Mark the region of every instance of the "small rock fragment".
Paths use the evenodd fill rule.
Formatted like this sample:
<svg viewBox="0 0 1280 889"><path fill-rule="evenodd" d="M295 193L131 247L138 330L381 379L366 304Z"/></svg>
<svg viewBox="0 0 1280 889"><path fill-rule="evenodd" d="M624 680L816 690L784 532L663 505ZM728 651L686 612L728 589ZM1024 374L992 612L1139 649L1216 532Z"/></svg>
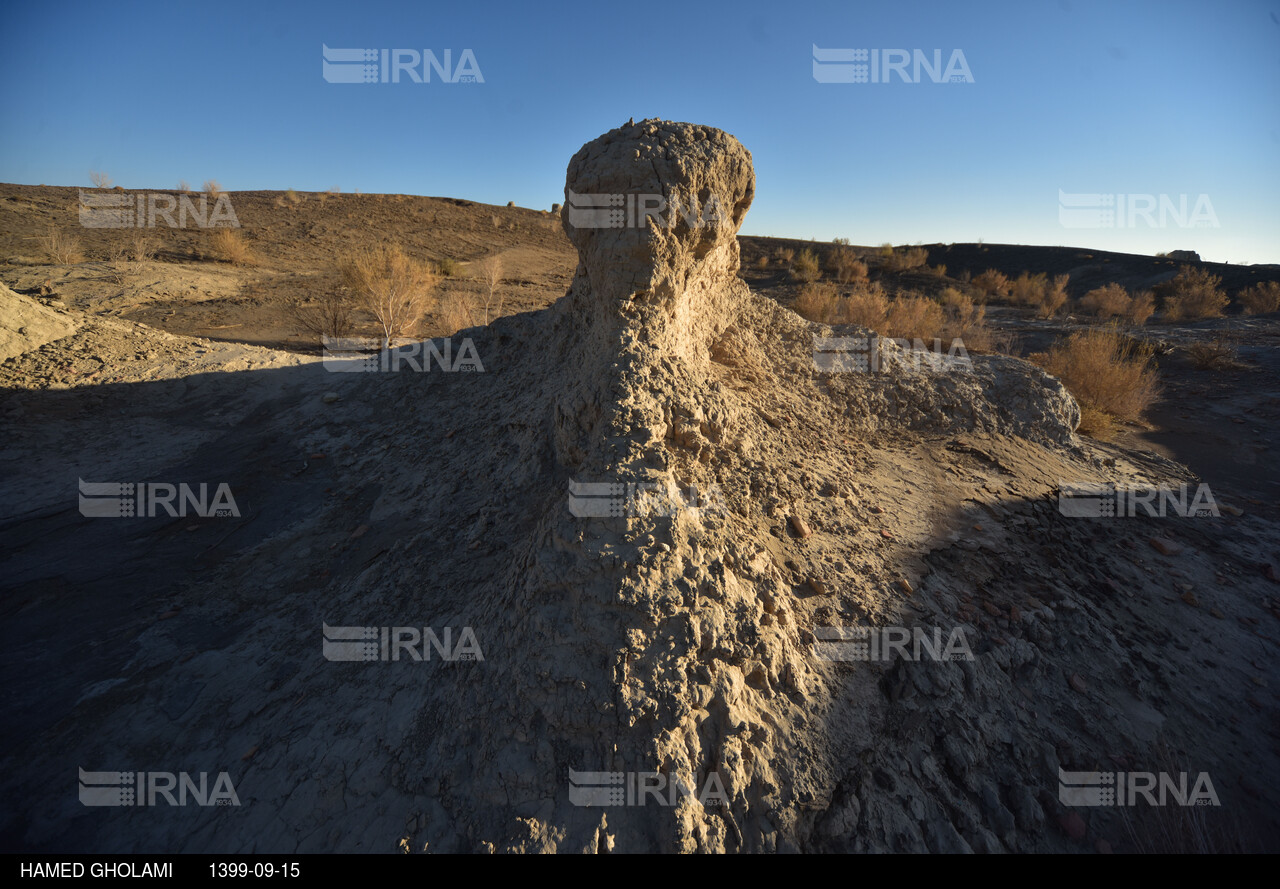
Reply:
<svg viewBox="0 0 1280 889"><path fill-rule="evenodd" d="M1160 553L1169 556L1175 555L1182 551L1183 547L1176 543L1165 538L1154 537L1149 540L1150 545Z"/></svg>

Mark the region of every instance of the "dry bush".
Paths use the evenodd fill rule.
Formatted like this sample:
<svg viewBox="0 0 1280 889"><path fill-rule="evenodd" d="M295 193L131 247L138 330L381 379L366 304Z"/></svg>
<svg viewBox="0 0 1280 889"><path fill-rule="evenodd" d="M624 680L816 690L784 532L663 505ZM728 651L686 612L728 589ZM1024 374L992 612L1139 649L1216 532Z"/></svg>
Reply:
<svg viewBox="0 0 1280 889"><path fill-rule="evenodd" d="M383 330L383 347L388 347L393 339L406 335L430 308L433 292L438 283L438 277L427 264L410 256L398 245L378 245L373 248L348 254L338 260L338 271L343 281L356 296L357 304L375 317Z"/></svg>
<svg viewBox="0 0 1280 889"><path fill-rule="evenodd" d="M1280 282L1272 281L1258 283L1238 293L1237 297L1245 314L1265 314L1280 311Z"/></svg>
<svg viewBox="0 0 1280 889"><path fill-rule="evenodd" d="M459 271L459 262L448 257L437 260L435 264L437 272L441 277L455 277Z"/></svg>
<svg viewBox="0 0 1280 889"><path fill-rule="evenodd" d="M941 278L946 276L947 268L946 264L939 264L939 265L928 268L929 272L937 277Z"/></svg>
<svg viewBox="0 0 1280 889"><path fill-rule="evenodd" d="M89 176L94 187L102 189L106 189L112 187L112 178L104 172L98 171L90 171Z"/></svg>
<svg viewBox="0 0 1280 889"><path fill-rule="evenodd" d="M211 240L211 255L220 260L238 265L248 265L253 263L254 258L247 240L239 229L229 228L219 228L214 231Z"/></svg>
<svg viewBox="0 0 1280 889"><path fill-rule="evenodd" d="M110 271L109 277L119 285L126 285L144 270L146 262L153 258L154 252L150 241L142 232L134 232L131 236L112 243L107 249L107 260Z"/></svg>
<svg viewBox="0 0 1280 889"><path fill-rule="evenodd" d="M215 198L222 194L222 189L219 183L213 179L204 181L202 191L212 198Z"/></svg>
<svg viewBox="0 0 1280 889"><path fill-rule="evenodd" d="M1210 341L1194 343L1186 347L1187 357L1195 369L1203 371L1236 369L1241 366L1237 359L1237 351L1227 338L1220 336Z"/></svg>
<svg viewBox="0 0 1280 889"><path fill-rule="evenodd" d="M504 297L499 291L503 282L504 266L500 254L492 254L479 262L476 267L478 274L477 276L484 289L478 301L477 314L481 319L479 323L487 325L502 313Z"/></svg>
<svg viewBox="0 0 1280 889"><path fill-rule="evenodd" d="M1014 305L1029 306L1039 306L1043 299L1047 285L1047 277L1043 272L1033 275L1025 271L1010 283L1009 299Z"/></svg>
<svg viewBox="0 0 1280 889"><path fill-rule="evenodd" d="M131 238L129 255L132 262L143 263L153 260L156 253L154 245L150 237L141 232L135 232Z"/></svg>
<svg viewBox="0 0 1280 889"><path fill-rule="evenodd" d="M868 271L867 264L859 259L854 251L842 246L832 250L828 257L828 268L835 276L837 281L841 283L851 283L867 279Z"/></svg>
<svg viewBox="0 0 1280 889"><path fill-rule="evenodd" d="M805 248L796 257L791 269L791 274L794 279L805 283L817 280L821 275L818 258L812 250Z"/></svg>
<svg viewBox="0 0 1280 889"><path fill-rule="evenodd" d="M300 203L302 199L296 191L290 188L284 194L285 200L294 205Z"/></svg>
<svg viewBox="0 0 1280 889"><path fill-rule="evenodd" d="M1152 347L1123 335L1113 326L1079 331L1054 344L1048 352L1033 356L1047 371L1060 379L1082 407L1080 431L1106 438L1114 429L1113 420L1133 421L1160 396L1157 371L1151 363Z"/></svg>
<svg viewBox="0 0 1280 889"><path fill-rule="evenodd" d="M452 291L447 293L439 299L436 311L440 326L445 333L450 335L458 331L487 324L486 313L482 297L475 294Z"/></svg>
<svg viewBox="0 0 1280 889"><path fill-rule="evenodd" d="M54 263L61 264L71 264L83 262L84 256L80 240L75 235L70 235L51 225L48 230L47 234L40 239L40 244L49 260Z"/></svg>
<svg viewBox="0 0 1280 889"><path fill-rule="evenodd" d="M329 282L329 286L323 286L317 295L296 298L286 303L286 310L289 316L311 334L322 342L326 338L340 339L351 336L353 331L352 316L356 308L356 300L349 290L337 286L335 282Z"/></svg>
<svg viewBox="0 0 1280 889"><path fill-rule="evenodd" d="M1184 264L1174 279L1156 287L1162 298L1162 321L1179 321L1221 317L1230 300L1221 288L1222 278L1211 274L1207 270Z"/></svg>
<svg viewBox="0 0 1280 889"><path fill-rule="evenodd" d="M177 190L182 194L190 194L190 187L189 183L185 180L180 180L177 185Z"/></svg>
<svg viewBox="0 0 1280 889"><path fill-rule="evenodd" d="M1011 284L1007 276L995 269L989 269L972 278L972 284L976 287L987 297L995 296L1003 299L1008 296Z"/></svg>
<svg viewBox="0 0 1280 889"><path fill-rule="evenodd" d="M1129 304L1123 316L1131 325L1140 326L1146 322L1155 311L1155 300L1151 291L1139 291L1130 297Z"/></svg>
<svg viewBox="0 0 1280 889"><path fill-rule="evenodd" d="M1130 298L1128 293L1122 285L1113 282L1090 291L1083 296L1080 301L1081 310L1100 318L1106 319L1123 316L1130 305Z"/></svg>
<svg viewBox="0 0 1280 889"><path fill-rule="evenodd" d="M943 334L943 339L960 340L966 349L993 350L1000 340L996 333L987 325L985 317L986 306L974 302L971 296L953 287L946 287L940 295L939 300L946 318Z"/></svg>
<svg viewBox="0 0 1280 889"><path fill-rule="evenodd" d="M766 255L761 255L757 260L756 264L758 269L762 270L766 269L769 265L769 257Z"/></svg>
<svg viewBox="0 0 1280 889"><path fill-rule="evenodd" d="M786 248L780 247L775 249L775 257L781 264L789 266L795 256L795 250L791 248Z"/></svg>
<svg viewBox="0 0 1280 889"><path fill-rule="evenodd" d="M827 283L809 283L802 288L793 306L794 312L811 321L828 324L850 323L843 318L841 302L834 285Z"/></svg>
<svg viewBox="0 0 1280 889"><path fill-rule="evenodd" d="M880 333L886 332L889 314L889 301L879 284L864 284L845 295L840 295L832 283L810 283L803 287L793 307L796 312L809 320L827 324L856 324Z"/></svg>
<svg viewBox="0 0 1280 889"><path fill-rule="evenodd" d="M908 248L898 252L889 244L883 244L880 249L881 266L884 270L892 272L906 271L924 266L928 259L928 251L921 247Z"/></svg>
<svg viewBox="0 0 1280 889"><path fill-rule="evenodd" d="M906 295L900 294L890 302L888 318L885 325L884 335L895 338L918 339L929 341L942 336L945 320L942 306L936 301L920 295Z"/></svg>
<svg viewBox="0 0 1280 889"><path fill-rule="evenodd" d="M1066 274L1056 276L1045 284L1042 290L1037 308L1038 316L1046 319L1053 317L1065 305L1068 300L1066 288L1069 278Z"/></svg>

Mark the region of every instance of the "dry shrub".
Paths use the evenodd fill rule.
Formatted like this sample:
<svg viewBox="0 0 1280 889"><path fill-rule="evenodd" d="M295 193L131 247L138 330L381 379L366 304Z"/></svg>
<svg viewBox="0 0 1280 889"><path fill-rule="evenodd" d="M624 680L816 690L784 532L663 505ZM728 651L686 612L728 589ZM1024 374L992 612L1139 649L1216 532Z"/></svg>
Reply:
<svg viewBox="0 0 1280 889"><path fill-rule="evenodd" d="M1128 306L1124 314L1125 320L1136 326L1140 326L1146 322L1155 311L1155 300L1151 291L1139 291L1131 296Z"/></svg>
<svg viewBox="0 0 1280 889"><path fill-rule="evenodd" d="M937 277L941 278L946 276L947 268L946 264L939 264L939 265L929 268L928 271Z"/></svg>
<svg viewBox="0 0 1280 889"><path fill-rule="evenodd" d="M1162 319L1166 321L1181 321L1221 317L1230 300L1221 288L1222 279L1203 269L1183 264L1175 278L1156 287L1162 298Z"/></svg>
<svg viewBox="0 0 1280 889"><path fill-rule="evenodd" d="M757 260L756 264L758 269L762 270L767 269L770 261L768 255L761 255Z"/></svg>
<svg viewBox="0 0 1280 889"><path fill-rule="evenodd" d="M886 331L889 312L889 301L879 284L865 284L855 288L850 294L840 295L832 283L810 283L803 288L794 305L794 311L809 320L827 324L855 324L880 332Z"/></svg>
<svg viewBox="0 0 1280 889"><path fill-rule="evenodd" d="M352 315L356 307L356 301L350 291L337 286L336 282L329 281L322 285L318 294L295 298L285 304L288 315L308 332L322 341L326 338L345 338L351 336L353 331Z"/></svg>
<svg viewBox="0 0 1280 889"><path fill-rule="evenodd" d="M254 261L252 252L248 243L240 229L228 228L219 228L214 231L211 240L211 254L219 260L238 265L249 265Z"/></svg>
<svg viewBox="0 0 1280 889"><path fill-rule="evenodd" d="M1102 319L1107 319L1124 315L1129 305L1130 300L1128 292L1122 285L1113 282L1101 287L1091 290L1080 299L1080 306L1082 310Z"/></svg>
<svg viewBox="0 0 1280 889"><path fill-rule="evenodd" d="M151 239L141 232L135 232L131 238L129 254L129 258L136 263L145 263L155 258L155 248Z"/></svg>
<svg viewBox="0 0 1280 889"><path fill-rule="evenodd" d="M1066 274L1056 276L1047 282L1042 290L1037 308L1038 316L1046 319L1053 317L1065 305L1068 300L1066 288L1069 278Z"/></svg>
<svg viewBox="0 0 1280 889"><path fill-rule="evenodd" d="M177 185L177 190L182 194L190 194L190 187L189 183L185 180L180 180Z"/></svg>
<svg viewBox="0 0 1280 889"><path fill-rule="evenodd" d="M52 262L59 264L72 264L84 261L84 256L80 240L75 235L70 235L51 225L48 230L47 234L40 239L40 243L48 259Z"/></svg>
<svg viewBox="0 0 1280 889"><path fill-rule="evenodd" d="M90 171L89 176L94 187L102 189L106 189L112 187L112 178L104 172L98 171Z"/></svg>
<svg viewBox="0 0 1280 889"><path fill-rule="evenodd" d="M928 251L921 247L908 248L901 251L895 251L891 244L887 243L881 246L879 255L882 269L892 272L906 271L924 266L928 259Z"/></svg>
<svg viewBox="0 0 1280 889"><path fill-rule="evenodd" d="M985 297L995 296L1001 298L1007 298L1011 286L1008 277L995 269L989 269L972 278L972 284L980 290Z"/></svg>
<svg viewBox="0 0 1280 889"><path fill-rule="evenodd" d="M1245 314L1265 314L1280 311L1280 282L1272 281L1259 283L1239 292L1237 297Z"/></svg>
<svg viewBox="0 0 1280 889"><path fill-rule="evenodd" d="M1080 300L1080 309L1102 319L1120 318L1136 326L1142 325L1154 312L1154 298L1150 291L1140 291L1130 295L1122 285L1114 282L1087 292Z"/></svg>
<svg viewBox="0 0 1280 889"><path fill-rule="evenodd" d="M1237 359L1237 351L1227 338L1220 336L1210 341L1194 343L1186 347L1187 357L1195 368L1202 371L1235 369L1241 366Z"/></svg>
<svg viewBox="0 0 1280 889"><path fill-rule="evenodd" d="M828 259L828 268L835 276L838 282L847 284L867 279L868 267L866 263L861 261L853 250L841 246L830 252Z"/></svg>
<svg viewBox="0 0 1280 889"><path fill-rule="evenodd" d="M818 258L812 250L805 248L796 256L791 268L791 275L795 280L807 283L817 280L821 275Z"/></svg>
<svg viewBox="0 0 1280 889"><path fill-rule="evenodd" d="M459 263L455 260L447 257L437 260L435 263L437 273L442 277L450 278L456 276L460 269Z"/></svg>
<svg viewBox="0 0 1280 889"><path fill-rule="evenodd" d="M985 317L986 306L975 302L971 296L953 287L946 287L940 295L939 300L946 318L944 330L944 339L959 340L963 343L966 349L991 350L995 348L998 338L995 332L987 325Z"/></svg>
<svg viewBox="0 0 1280 889"><path fill-rule="evenodd" d="M478 277L483 287L483 291L477 302L477 313L480 318L479 323L487 325L495 318L501 315L505 296L499 291L503 282L504 266L500 254L493 254L480 261L476 266Z"/></svg>
<svg viewBox="0 0 1280 889"><path fill-rule="evenodd" d="M211 180L213 179L204 181L202 190L211 198L215 198L222 194L222 189L217 180Z"/></svg>
<svg viewBox="0 0 1280 889"><path fill-rule="evenodd" d="M1060 379L1080 404L1083 416L1080 431L1106 438L1113 431L1111 420L1133 421L1160 396L1157 372L1151 361L1153 351L1151 346L1125 336L1112 326L1079 331L1054 344L1047 353L1033 356L1047 371Z"/></svg>
<svg viewBox="0 0 1280 889"><path fill-rule="evenodd" d="M398 245L379 245L372 248L347 254L338 260L338 274L355 295L357 305L373 315L382 329L384 347L388 347L393 339L408 335L413 327L430 308L433 291L438 283L438 277L427 264L410 256Z"/></svg>
<svg viewBox="0 0 1280 889"><path fill-rule="evenodd" d="M791 248L786 248L780 247L775 249L775 257L782 265L790 265L795 256L795 250Z"/></svg>
<svg viewBox="0 0 1280 889"><path fill-rule="evenodd" d="M1039 306L1043 300L1046 288L1048 286L1047 277L1043 272L1033 275L1025 271L1009 284L1009 300L1016 305L1034 307Z"/></svg>
<svg viewBox="0 0 1280 889"><path fill-rule="evenodd" d="M930 341L942 335L945 322L945 318L942 306L936 301L920 295L904 295L900 294L890 302L888 317L883 334L890 337Z"/></svg>

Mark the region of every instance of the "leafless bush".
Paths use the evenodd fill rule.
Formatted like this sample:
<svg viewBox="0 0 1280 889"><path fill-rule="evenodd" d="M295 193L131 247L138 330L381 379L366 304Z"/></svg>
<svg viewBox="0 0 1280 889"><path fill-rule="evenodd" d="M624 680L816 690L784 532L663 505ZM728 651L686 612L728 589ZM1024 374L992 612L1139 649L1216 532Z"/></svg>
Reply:
<svg viewBox="0 0 1280 889"><path fill-rule="evenodd" d="M59 264L73 264L85 261L80 241L75 235L70 235L51 225L48 230L47 234L40 239L40 243L48 259L52 262Z"/></svg>
<svg viewBox="0 0 1280 889"><path fill-rule="evenodd" d="M382 330L384 347L389 347L392 339L406 335L430 308L433 292L438 283L438 277L425 263L411 257L398 245L380 245L369 249L348 254L338 261L338 270L342 279L355 295L359 305L375 317Z"/></svg>

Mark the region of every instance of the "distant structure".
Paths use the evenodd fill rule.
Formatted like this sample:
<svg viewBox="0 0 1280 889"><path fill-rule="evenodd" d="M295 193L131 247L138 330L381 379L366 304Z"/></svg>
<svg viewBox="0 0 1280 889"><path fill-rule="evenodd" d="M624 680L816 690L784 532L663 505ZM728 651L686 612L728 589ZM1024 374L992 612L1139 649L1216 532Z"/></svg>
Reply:
<svg viewBox="0 0 1280 889"><path fill-rule="evenodd" d="M1197 252L1188 250L1174 250L1169 253L1168 257L1173 260L1201 262L1201 258Z"/></svg>

